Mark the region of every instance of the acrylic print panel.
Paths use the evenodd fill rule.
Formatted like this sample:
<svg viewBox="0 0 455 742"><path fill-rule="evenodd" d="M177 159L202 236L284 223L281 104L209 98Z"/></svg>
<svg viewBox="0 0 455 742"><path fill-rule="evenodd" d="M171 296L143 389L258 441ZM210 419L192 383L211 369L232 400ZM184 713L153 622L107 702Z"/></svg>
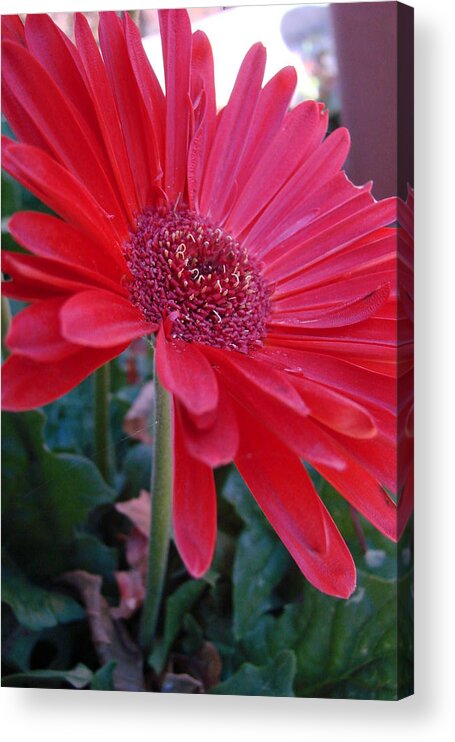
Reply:
<svg viewBox="0 0 455 742"><path fill-rule="evenodd" d="M401 3L381 3L193 9L15 16L2 17L4 283L2 304L3 478L3 684L13 686L103 690L397 700L412 693L413 295L412 80L412 10Z"/></svg>

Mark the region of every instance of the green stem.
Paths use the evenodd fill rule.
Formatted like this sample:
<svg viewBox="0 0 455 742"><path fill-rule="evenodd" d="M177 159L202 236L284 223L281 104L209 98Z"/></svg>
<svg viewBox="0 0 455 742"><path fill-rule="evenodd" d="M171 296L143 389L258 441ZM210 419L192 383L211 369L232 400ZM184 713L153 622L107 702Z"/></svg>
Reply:
<svg viewBox="0 0 455 742"><path fill-rule="evenodd" d="M2 359L4 360L8 357L9 353L4 341L11 323L11 311L8 299L4 295L1 298L1 349Z"/></svg>
<svg viewBox="0 0 455 742"><path fill-rule="evenodd" d="M109 401L110 379L110 369L109 364L105 364L96 371L94 375L94 403L95 425L94 437L95 447L95 461L101 474L106 481L109 481L110 467L110 444L109 421Z"/></svg>
<svg viewBox="0 0 455 742"><path fill-rule="evenodd" d="M154 640L164 584L168 555L171 526L172 504L172 451L170 401L169 395L159 382L155 368L154 383L154 450L151 485L152 508L148 557L148 568L145 599L143 607L139 637L140 643L146 655L150 652Z"/></svg>

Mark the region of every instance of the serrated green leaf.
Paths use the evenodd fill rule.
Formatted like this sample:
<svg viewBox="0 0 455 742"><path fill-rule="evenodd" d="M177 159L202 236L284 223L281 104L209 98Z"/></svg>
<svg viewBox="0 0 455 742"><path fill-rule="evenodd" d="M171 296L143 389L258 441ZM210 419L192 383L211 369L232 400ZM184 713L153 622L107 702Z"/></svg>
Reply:
<svg viewBox="0 0 455 742"><path fill-rule="evenodd" d="M260 666L244 663L236 673L222 683L211 689L210 693L221 695L239 695L285 697L294 697L293 684L296 668L295 654L287 649L275 655L271 661L264 665Z"/></svg>
<svg viewBox="0 0 455 742"><path fill-rule="evenodd" d="M2 601L9 605L21 625L33 631L37 631L57 625L83 619L85 615L84 609L72 597L56 592L46 590L32 583L18 570L9 566L4 566L2 570Z"/></svg>
<svg viewBox="0 0 455 742"><path fill-rule="evenodd" d="M6 676L2 678L2 685L8 687L27 687L35 685L41 681L64 681L79 689L83 688L89 684L93 676L92 671L82 663L78 663L72 670L65 671L57 670L32 670L25 673L18 673Z"/></svg>
<svg viewBox="0 0 455 742"><path fill-rule="evenodd" d="M166 609L164 631L164 635L161 641L156 644L155 648L149 658L149 665L154 668L157 673L161 673L170 650L182 626L183 620L188 611L191 609L208 584L203 580L190 580L179 587L168 599L166 603Z"/></svg>

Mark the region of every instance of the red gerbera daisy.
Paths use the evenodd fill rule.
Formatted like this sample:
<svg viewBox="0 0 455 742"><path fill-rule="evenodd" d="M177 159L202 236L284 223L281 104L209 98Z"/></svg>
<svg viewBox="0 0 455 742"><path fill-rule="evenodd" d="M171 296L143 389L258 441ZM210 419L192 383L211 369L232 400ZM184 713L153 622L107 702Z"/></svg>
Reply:
<svg viewBox="0 0 455 742"><path fill-rule="evenodd" d="M32 254L5 253L3 270L12 277L4 293L31 303L14 320L6 342L13 353L3 367L4 408L15 411L38 407L64 394L101 365L120 354L134 337L156 336L156 369L160 382L171 395L173 415L173 511L175 543L191 575L200 576L210 566L216 538L216 504L213 468L234 461L249 489L306 577L319 589L337 596L348 597L355 587L355 568L346 544L314 488L302 461L308 462L388 538L396 539L396 505L385 489L396 491L396 230L388 227L396 218L395 200L374 201L370 185L355 188L341 169L349 149L349 133L341 127L325 139L328 116L322 105L309 100L288 111L296 81L295 70L285 67L262 88L266 50L258 43L245 56L227 106L217 114L211 45L203 32L192 33L186 10L160 12L166 87L165 95L145 55L137 28L127 14L101 13L99 28L100 53L84 15L76 15L74 46L46 15L29 15L24 26L18 18L4 17L3 74L3 110L19 142L4 140L3 167L58 215L24 212L13 216L8 227L15 240ZM410 362L403 353L397 358L402 369Z"/></svg>

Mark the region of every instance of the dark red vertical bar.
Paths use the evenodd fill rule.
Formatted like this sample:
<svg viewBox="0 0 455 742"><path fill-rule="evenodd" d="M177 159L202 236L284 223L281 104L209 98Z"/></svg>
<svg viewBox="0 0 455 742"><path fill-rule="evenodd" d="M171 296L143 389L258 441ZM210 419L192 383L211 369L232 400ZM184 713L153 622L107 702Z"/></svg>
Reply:
<svg viewBox="0 0 455 742"><path fill-rule="evenodd" d="M397 436L398 528L400 532L413 526L407 524L412 513L414 473L413 418L413 202L414 138L414 9L398 2L331 4L341 90L341 123L349 129L352 141L351 152L346 166L347 174L357 184L373 179L373 194L377 199L393 196L399 196L397 219L400 227L397 231L397 279L398 293L397 326ZM396 553L397 593L397 626L399 651L397 664L396 695L398 699L409 693L409 678L413 667L404 666L403 656L412 656L413 637L409 635L409 619L412 615L412 554L404 553L399 544Z"/></svg>

